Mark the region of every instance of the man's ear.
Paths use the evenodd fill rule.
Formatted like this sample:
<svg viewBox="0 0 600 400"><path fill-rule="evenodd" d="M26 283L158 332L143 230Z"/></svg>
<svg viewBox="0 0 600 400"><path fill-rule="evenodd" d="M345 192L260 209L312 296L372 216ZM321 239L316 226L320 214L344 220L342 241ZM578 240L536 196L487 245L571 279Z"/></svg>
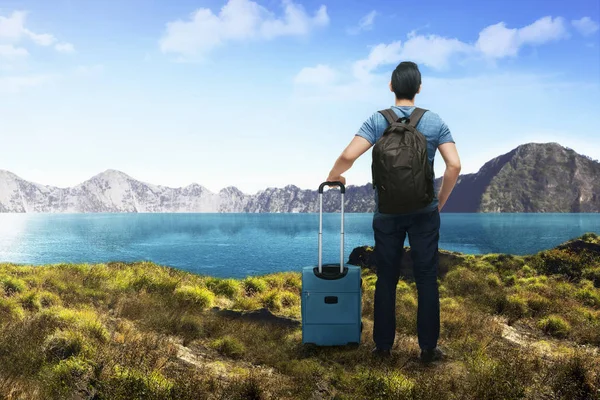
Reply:
<svg viewBox="0 0 600 400"><path fill-rule="evenodd" d="M416 91L417 94L420 93L422 86L422 85L421 83L417 92Z"/></svg>
<svg viewBox="0 0 600 400"><path fill-rule="evenodd" d="M390 91L393 92L392 83L390 80L388 87L389 86Z"/></svg>

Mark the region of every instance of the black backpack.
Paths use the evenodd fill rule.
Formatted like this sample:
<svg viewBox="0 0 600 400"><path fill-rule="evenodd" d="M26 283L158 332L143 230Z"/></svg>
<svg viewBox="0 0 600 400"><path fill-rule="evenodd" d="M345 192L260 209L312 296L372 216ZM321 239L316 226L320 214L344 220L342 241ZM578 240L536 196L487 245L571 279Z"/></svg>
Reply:
<svg viewBox="0 0 600 400"><path fill-rule="evenodd" d="M416 125L427 110L416 107L409 117L399 118L392 109L388 109L379 111L390 124L383 133L382 137L374 145L372 153L372 168L373 188L377 190L379 212L387 214L410 213L426 206L431 203L434 197L433 176L433 163L429 164L427 149L427 138L416 129Z"/></svg>

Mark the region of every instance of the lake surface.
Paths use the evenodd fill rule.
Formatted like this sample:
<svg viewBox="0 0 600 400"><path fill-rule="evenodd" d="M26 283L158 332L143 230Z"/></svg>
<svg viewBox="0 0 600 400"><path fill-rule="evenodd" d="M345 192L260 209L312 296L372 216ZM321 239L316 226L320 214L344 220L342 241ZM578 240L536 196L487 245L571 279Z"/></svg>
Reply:
<svg viewBox="0 0 600 400"><path fill-rule="evenodd" d="M98 262L147 260L197 273L223 277L242 277L280 271L299 270L304 266L317 264L319 213L251 214L199 214L0 214L0 262L35 264L47 264L65 262ZM552 247L586 232L600 233L600 214L469 214L441 213L440 248L472 254L493 253L529 254ZM344 217L345 225L345 262L354 247L374 244L372 225L373 214L346 213ZM339 263L340 227L340 213L325 213L323 217L323 263ZM404 245L409 246L408 237Z"/></svg>

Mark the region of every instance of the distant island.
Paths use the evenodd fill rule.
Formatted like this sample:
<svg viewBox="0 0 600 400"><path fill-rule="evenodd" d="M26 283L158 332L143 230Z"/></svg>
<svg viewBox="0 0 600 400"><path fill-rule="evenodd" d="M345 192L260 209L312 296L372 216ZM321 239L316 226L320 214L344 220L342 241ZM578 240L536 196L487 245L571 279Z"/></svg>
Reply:
<svg viewBox="0 0 600 400"><path fill-rule="evenodd" d="M293 271L234 279L224 279L182 271L145 261L126 263L27 265L0 263L0 397L10 399L159 399L163 400L232 399L348 399L597 399L600 392L600 236L589 232L554 248L526 256L503 254L473 255L440 250L441 331L439 344L450 358L426 367L418 363L419 350L416 333L417 295L414 280L403 275L396 290L397 332L391 360L376 360L372 355L373 302L376 278L370 245L354 248L348 263L362 266L362 336L360 346L319 347L301 344L301 272Z"/></svg>
<svg viewBox="0 0 600 400"><path fill-rule="evenodd" d="M282 188L267 188L253 195L246 194L231 185L215 193L196 183L178 189L139 181L120 171L109 169L74 187L61 188L29 182L8 171L0 170L0 213L95 213L104 212L127 213L174 213L183 212L208 213L318 213L318 190L304 190L290 184ZM518 147L485 163L477 173L460 175L453 192L442 212L478 213L495 212L558 213L600 212L600 162L555 143L528 143ZM374 211L374 193L371 183L360 186L348 185L345 198L345 212L358 213L369 213ZM325 191L323 201L324 212L339 212L339 194ZM435 181L436 193L443 178L439 177Z"/></svg>

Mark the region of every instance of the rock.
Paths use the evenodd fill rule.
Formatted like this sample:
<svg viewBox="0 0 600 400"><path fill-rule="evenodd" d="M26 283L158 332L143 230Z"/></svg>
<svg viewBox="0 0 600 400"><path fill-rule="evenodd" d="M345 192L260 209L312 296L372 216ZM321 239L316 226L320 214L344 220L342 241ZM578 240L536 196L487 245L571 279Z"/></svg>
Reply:
<svg viewBox="0 0 600 400"><path fill-rule="evenodd" d="M266 308L262 308L257 310L247 311L241 311L226 309L222 309L218 307L213 307L211 311L220 315L223 316L235 318L240 318L253 321L262 322L268 322L290 327L296 327L301 325L301 321L290 318L274 315L271 311Z"/></svg>
<svg viewBox="0 0 600 400"><path fill-rule="evenodd" d="M348 264L360 266L362 268L366 268L376 273L375 246L362 246L354 249L349 256ZM443 250L438 250L439 258L438 276L442 277L454 266L461 263L463 260L463 254L459 252L454 252ZM412 256L410 254L411 250L410 247L404 247L404 252L400 267L400 276L405 279L414 280Z"/></svg>

